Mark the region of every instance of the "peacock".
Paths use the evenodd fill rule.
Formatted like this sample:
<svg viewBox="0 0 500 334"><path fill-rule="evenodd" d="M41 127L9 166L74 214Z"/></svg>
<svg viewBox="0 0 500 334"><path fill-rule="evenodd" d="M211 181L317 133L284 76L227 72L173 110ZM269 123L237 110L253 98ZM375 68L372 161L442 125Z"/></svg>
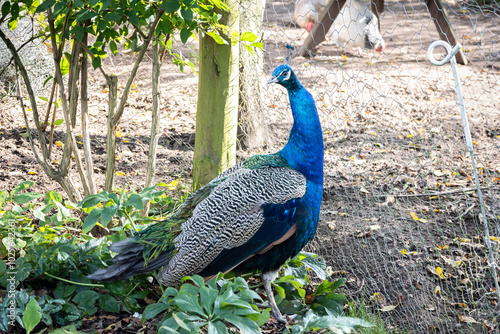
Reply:
<svg viewBox="0 0 500 334"><path fill-rule="evenodd" d="M285 261L294 256L314 237L319 218L323 187L324 144L321 126L313 97L300 82L288 64L283 64L275 69L268 83L277 83L287 89L294 121L287 143L279 152L266 155L255 155L228 169L187 198L179 210L170 218L152 225L141 231L135 236L112 244L108 249L119 254L113 258L113 264L105 269L100 269L86 277L100 281L125 280L134 275L151 271L162 267L157 277L160 284L167 286L179 285L182 277L197 274L209 280L219 273L233 271L237 273L262 272L262 280L273 315L279 322L286 322L275 301L271 285Z"/></svg>

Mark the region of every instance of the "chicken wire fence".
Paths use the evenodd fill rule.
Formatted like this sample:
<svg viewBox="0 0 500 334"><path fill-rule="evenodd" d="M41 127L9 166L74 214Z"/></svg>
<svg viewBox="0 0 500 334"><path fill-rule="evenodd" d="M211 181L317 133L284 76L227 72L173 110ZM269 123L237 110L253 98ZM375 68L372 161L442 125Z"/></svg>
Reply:
<svg viewBox="0 0 500 334"><path fill-rule="evenodd" d="M323 127L325 143L325 186L322 209L317 235L307 248L326 260L335 277L346 277L345 293L352 299L364 302L370 311L382 315L388 328L416 333L472 333L498 330L498 303L490 258L499 263L500 217L500 15L499 6L465 2L443 1L451 27L462 46L468 65L459 67L465 105L470 121L474 152L485 203L479 202L461 120L455 87L450 65L433 66L427 58L427 49L440 35L424 1L378 1L377 21L370 14L371 3L362 3L355 20L341 13L342 24L336 21L324 40L314 42L308 57L304 57L302 47L311 33L297 24L295 7L298 1L278 0L266 3L263 28L264 62L255 71L262 74L263 83L277 65L289 61L300 80L315 98ZM182 75L171 62L162 65L161 88L162 93L160 150L158 156L157 180L168 182L182 175L189 177L194 143L194 119L196 111L197 76L188 70ZM240 159L252 154L273 152L284 145L292 121L287 94L281 87L269 85L264 88L261 95L266 124L271 134L268 146L237 152ZM139 115L150 112L150 90L139 88L130 93L127 109L120 124L121 129L136 127L149 128L147 120L139 120ZM26 60L34 71L40 95L44 93L45 73L51 73L39 59L50 59L42 43L32 46L44 52L30 54ZM126 163L128 154L138 159L139 152L147 152L148 137L140 135L133 144L118 143L119 154L126 157L117 162L117 170ZM118 57L107 59L106 66L121 69L119 75L128 72L134 59L132 53L119 53ZM193 61L199 56L195 40L177 48ZM96 119L106 110L101 98L90 102L90 115ZM151 80L151 63L141 66L136 82ZM481 215L482 204L486 213L492 251L486 247L485 230ZM123 180L135 186L143 184L140 171ZM104 86L104 80L97 75L89 77L95 87ZM370 44L366 35L370 21L374 42ZM104 143L103 133L93 139L94 144ZM145 169L144 163L139 162L131 167L138 171ZM31 33L18 31L19 40ZM287 44L296 48L291 57ZM0 60L7 59L0 48Z"/></svg>
<svg viewBox="0 0 500 334"><path fill-rule="evenodd" d="M41 29L37 22L28 17L24 17L18 21L16 29L11 30L5 21L0 27L6 34L18 51L21 59L25 66L36 96L44 96L48 94L48 89L46 83L47 79L53 75L54 69L53 59L47 43L39 39L34 38L37 34L37 29ZM0 84L5 92L12 92L16 84L16 72L11 54L6 45L2 42L0 45Z"/></svg>
<svg viewBox="0 0 500 334"><path fill-rule="evenodd" d="M266 73L285 60L288 52L283 46L290 43L298 51L291 63L301 81L315 97L323 127L325 140L325 188L320 222L316 238L307 248L325 259L336 277L345 277L347 295L366 304L370 310L381 314L389 328L421 333L472 333L498 330L498 303L491 263L492 258L498 263L500 228L500 88L499 81L500 13L498 5L489 6L472 2L443 1L452 28L462 46L468 65L459 67L465 104L471 126L473 146L484 203L479 202L469 155L465 141L453 76L449 64L438 68L427 60L427 49L440 35L424 1L385 1L379 15L380 34L386 46L382 53L369 49L364 41L368 30L353 30L346 41L340 43L332 30L328 31L325 41L313 44L311 57L301 57L301 48L311 33L297 26L296 1L276 1L267 4L265 17ZM272 87L269 91L287 116L287 99L281 89ZM485 240L486 233L481 214L481 204L485 208L489 238ZM346 30L351 24L340 12ZM433 52L437 58L447 53L443 50Z"/></svg>

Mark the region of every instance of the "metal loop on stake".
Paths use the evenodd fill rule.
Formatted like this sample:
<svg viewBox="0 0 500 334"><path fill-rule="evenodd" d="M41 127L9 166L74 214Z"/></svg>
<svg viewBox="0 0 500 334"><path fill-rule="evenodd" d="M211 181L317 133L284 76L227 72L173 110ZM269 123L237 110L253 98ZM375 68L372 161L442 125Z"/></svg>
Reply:
<svg viewBox="0 0 500 334"><path fill-rule="evenodd" d="M432 43L431 44L428 49L427 55L429 60L432 64L437 66L441 66L451 61L452 61L452 59L455 55L461 48L462 47L460 43L458 43L452 48L450 44L446 42L441 40L437 40ZM439 61L434 58L433 51L437 46L440 46L445 47L448 53L443 59Z"/></svg>
<svg viewBox="0 0 500 334"><path fill-rule="evenodd" d="M475 161L470 130L464 102L462 94L461 87L455 55L461 47L459 43L452 49L449 43L441 40L432 42L428 49L428 59L433 65L440 66L450 62L452 69L455 83L455 87L458 99L466 142L470 155L471 161L479 202L481 206L481 212L485 234L485 243L490 255L489 260L496 290L497 298L500 299L500 286L497 278L496 267L497 267L490 240L490 236L488 223L480 184ZM438 61L434 58L433 53L434 47L441 46L445 47L448 53L444 59Z"/></svg>

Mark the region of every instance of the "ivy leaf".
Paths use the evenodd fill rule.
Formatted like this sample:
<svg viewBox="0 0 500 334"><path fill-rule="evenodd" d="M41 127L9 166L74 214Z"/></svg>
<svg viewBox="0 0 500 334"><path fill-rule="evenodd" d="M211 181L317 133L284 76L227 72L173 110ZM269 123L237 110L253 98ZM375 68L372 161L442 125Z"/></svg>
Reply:
<svg viewBox="0 0 500 334"><path fill-rule="evenodd" d="M27 334L29 334L35 327L40 321L42 317L41 309L38 303L35 299L36 298L32 298L28 303L24 312L23 317L23 321L26 331Z"/></svg>
<svg viewBox="0 0 500 334"><path fill-rule="evenodd" d="M99 306L104 310L108 312L111 312L116 313L120 312L120 305L117 300L113 297L109 295L101 295L99 298Z"/></svg>

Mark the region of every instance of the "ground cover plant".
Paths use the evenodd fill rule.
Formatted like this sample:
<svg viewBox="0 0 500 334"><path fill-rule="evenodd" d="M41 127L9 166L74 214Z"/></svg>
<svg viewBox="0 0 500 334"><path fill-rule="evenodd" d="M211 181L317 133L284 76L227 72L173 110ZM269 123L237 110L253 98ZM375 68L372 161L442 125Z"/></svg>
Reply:
<svg viewBox="0 0 500 334"><path fill-rule="evenodd" d="M164 333L197 333L203 330L213 333L225 333L238 331L244 333L260 333L261 327L284 333L300 333L319 330L348 333L359 327L372 327L370 323L360 319L346 316L344 311L347 301L341 290L345 279L329 280L326 264L312 253L301 253L284 266L282 275L274 284L277 294L277 302L285 313L298 315L285 327L269 319L269 310L263 300L262 288L258 277L233 277L220 275L206 284L200 276L186 277L180 289L160 287L151 275L144 274L127 281L98 284L92 282L84 276L106 266L112 256L106 245L120 240L148 225L152 221L168 216L182 199L155 187L148 188L139 193L123 190L118 193L103 192L90 196L79 203L63 201L61 195L54 191L45 194L29 191L34 182L27 181L20 184L10 192L4 191L0 193L1 216L0 235L5 244L0 250L2 258L0 265L3 301L0 305L0 330L11 333L74 333L80 330L100 333L104 329L107 318L118 319L124 333L149 329ZM98 224L96 217L113 222L112 234L99 238L81 232ZM151 201L153 213L159 214L145 219L139 215L146 200ZM9 227L14 225L17 230L13 243L5 242L9 237ZM101 328L94 328L97 322L90 319L100 319ZM16 252L14 261L8 260L11 252Z"/></svg>

